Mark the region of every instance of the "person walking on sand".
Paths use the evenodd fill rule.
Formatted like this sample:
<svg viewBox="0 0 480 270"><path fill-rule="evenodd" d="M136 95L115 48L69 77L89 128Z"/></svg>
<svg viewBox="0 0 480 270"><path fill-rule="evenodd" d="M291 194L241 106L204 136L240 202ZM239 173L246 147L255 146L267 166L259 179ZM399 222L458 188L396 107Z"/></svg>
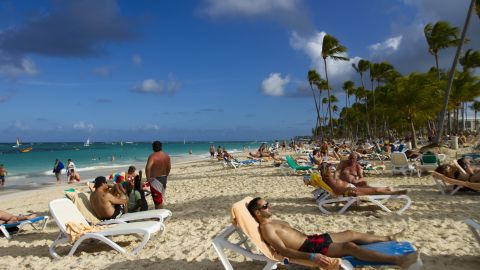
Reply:
<svg viewBox="0 0 480 270"><path fill-rule="evenodd" d="M156 209L162 209L165 198L165 195L167 183L167 178L170 172L171 168L171 163L170 158L167 154L162 151L162 143L159 141L154 141L152 145L153 152L148 158L145 170L147 180L150 184L150 188L153 201Z"/></svg>
<svg viewBox="0 0 480 270"><path fill-rule="evenodd" d="M61 171L64 167L63 163L60 160L56 159L54 165L53 169L53 173L54 173L58 184L59 181L60 182Z"/></svg>
<svg viewBox="0 0 480 270"><path fill-rule="evenodd" d="M0 185L2 188L5 184L5 178L8 173L7 169L5 168L3 164L0 164Z"/></svg>

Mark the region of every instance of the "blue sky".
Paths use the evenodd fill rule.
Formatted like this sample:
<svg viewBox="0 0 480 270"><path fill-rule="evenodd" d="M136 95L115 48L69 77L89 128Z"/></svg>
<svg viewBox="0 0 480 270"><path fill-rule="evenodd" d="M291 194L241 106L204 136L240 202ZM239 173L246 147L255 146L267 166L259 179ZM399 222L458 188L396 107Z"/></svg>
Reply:
<svg viewBox="0 0 480 270"><path fill-rule="evenodd" d="M259 140L291 137L297 135L309 135L315 123L314 104L305 79L308 69L315 68L324 77L323 63L320 57L322 40L325 33L335 36L348 50L349 62L329 63L329 75L342 107L345 98L339 85L346 80L360 81L350 65L363 58L373 61L389 61L403 74L428 70L435 62L428 52L423 32L425 23L447 20L454 25L462 28L469 1L427 0L310 1L290 0L120 1L5 1L0 3L0 142L13 142L17 136L24 141L82 141L89 137L92 141L144 140ZM480 35L471 35L480 31L478 17L472 17L467 48L479 49ZM445 68L451 65L453 50L441 52L440 65Z"/></svg>

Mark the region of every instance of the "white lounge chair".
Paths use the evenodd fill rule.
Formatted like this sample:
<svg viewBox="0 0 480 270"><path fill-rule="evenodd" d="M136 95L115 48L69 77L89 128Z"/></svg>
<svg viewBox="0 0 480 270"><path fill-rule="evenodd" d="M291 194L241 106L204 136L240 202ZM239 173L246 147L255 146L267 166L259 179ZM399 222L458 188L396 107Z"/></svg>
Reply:
<svg viewBox="0 0 480 270"><path fill-rule="evenodd" d="M77 240L72 247L67 256L72 256L80 244L87 239L96 239L105 243L122 254L128 252L108 237L118 235L135 234L144 236L141 242L131 253L136 255L146 244L152 234L164 229L164 225L160 222L156 221L145 221L143 222L139 222L125 223L112 225L113 227L93 232L86 233ZM68 243L68 234L66 228L66 224L70 222L77 224L88 226L88 223L73 203L67 198L53 200L49 204L49 208L52 216L60 230L60 233L56 240L50 245L49 250L51 256L55 258L60 258L60 256L55 249L57 245Z"/></svg>
<svg viewBox="0 0 480 270"><path fill-rule="evenodd" d="M413 164L409 163L405 153L401 152L393 152L395 153L391 153L391 157L392 175L398 174L399 173L405 175L409 173L411 177L415 172L420 177L419 170L418 171L415 164Z"/></svg>
<svg viewBox="0 0 480 270"><path fill-rule="evenodd" d="M282 264L284 257L277 253L266 243L262 239L258 228L258 224L248 211L245 205L253 198L247 197L242 200L234 204L232 208L232 224L223 230L212 240L212 244L226 270L234 270L223 249L228 249L253 260L267 262L262 270L276 269L278 264ZM385 266L378 263L371 263L358 260L350 256L341 259L337 258L328 258L331 264L327 267L321 267L308 260L288 259L292 263L322 270L338 269L353 270L355 265L360 267L371 266ZM413 247L409 242L398 243L394 242L384 242L364 246L366 248L387 254L396 255L408 254L415 251ZM408 270L418 270L423 266L420 256L415 264L410 266ZM228 238L236 233L240 239L238 242L231 242ZM257 247L259 253L252 252L249 243Z"/></svg>
<svg viewBox="0 0 480 270"><path fill-rule="evenodd" d="M468 219L464 222L469 226L472 231L472 232L476 238L479 244L480 244L480 223L477 222L472 219Z"/></svg>
<svg viewBox="0 0 480 270"><path fill-rule="evenodd" d="M235 225L230 225L219 233L212 241L212 244L226 270L234 270L223 249L229 249L248 258L253 260L266 262L266 264L263 268L263 270L276 269L278 264L281 264L283 257L272 249L268 244L264 242L260 235L258 228L258 224L248 211L245 205L253 198L247 197L242 200L234 204L232 208L232 222ZM306 260L300 260L290 259L291 263L299 264L312 267L319 267ZM337 269L340 260L338 259L331 258L332 268L320 268L323 269ZM234 234L237 234L240 239L238 242L231 242L228 238ZM258 248L259 253L254 253L250 247L250 243ZM350 263L344 262L348 265Z"/></svg>
<svg viewBox="0 0 480 270"><path fill-rule="evenodd" d="M480 183L466 182L468 181L459 180L451 178L437 172L432 172L432 178L435 182L440 192L444 195L448 193L449 195L453 195L459 191L461 189L465 187L471 189L471 190L480 191Z"/></svg>
<svg viewBox="0 0 480 270"><path fill-rule="evenodd" d="M312 193L313 197L316 199L318 207L322 213L327 214L332 214L332 212L326 209L325 206L333 204L339 204L343 203L343 207L334 213L340 214L344 213L350 206L357 202L370 202L378 206L386 212L390 213L393 211L384 205L385 201L396 199L406 201L403 207L396 211L397 214L401 214L407 209L409 208L412 202L409 196L405 195L374 195L354 196L350 196L336 195L332 189L317 174L311 174L311 184L317 188Z"/></svg>
<svg viewBox="0 0 480 270"><path fill-rule="evenodd" d="M10 240L13 237L7 229L16 228L18 229L17 234L21 232L24 226L28 225L37 230L42 230L45 228L49 218L48 216L39 216L34 218L17 222L15 223L11 223L1 224L0 227L0 231L4 234L6 238ZM40 228L36 226L37 221L39 224L42 221Z"/></svg>

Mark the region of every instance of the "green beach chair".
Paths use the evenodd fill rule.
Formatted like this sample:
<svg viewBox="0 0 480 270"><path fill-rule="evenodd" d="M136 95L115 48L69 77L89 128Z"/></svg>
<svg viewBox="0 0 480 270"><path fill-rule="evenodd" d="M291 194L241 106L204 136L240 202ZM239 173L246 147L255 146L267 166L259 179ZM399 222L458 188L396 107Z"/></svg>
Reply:
<svg viewBox="0 0 480 270"><path fill-rule="evenodd" d="M288 167L285 167L289 175L295 174L299 172L304 173L311 173L313 169L313 167L311 166L301 166L297 164L293 158L289 155L287 155L286 158L287 163Z"/></svg>

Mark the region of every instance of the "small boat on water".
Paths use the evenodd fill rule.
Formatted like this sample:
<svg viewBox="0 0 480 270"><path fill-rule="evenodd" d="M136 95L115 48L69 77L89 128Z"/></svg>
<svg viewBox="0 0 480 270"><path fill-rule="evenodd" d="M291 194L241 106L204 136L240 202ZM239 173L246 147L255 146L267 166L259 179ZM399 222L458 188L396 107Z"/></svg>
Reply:
<svg viewBox="0 0 480 270"><path fill-rule="evenodd" d="M34 148L32 147L26 147L28 148L20 149L18 150L23 153L29 152Z"/></svg>
<svg viewBox="0 0 480 270"><path fill-rule="evenodd" d="M90 139L88 138L84 144L84 147L86 147L90 146Z"/></svg>
<svg viewBox="0 0 480 270"><path fill-rule="evenodd" d="M11 147L18 148L19 148L21 144L20 145L20 141L18 137L16 139L16 144Z"/></svg>

